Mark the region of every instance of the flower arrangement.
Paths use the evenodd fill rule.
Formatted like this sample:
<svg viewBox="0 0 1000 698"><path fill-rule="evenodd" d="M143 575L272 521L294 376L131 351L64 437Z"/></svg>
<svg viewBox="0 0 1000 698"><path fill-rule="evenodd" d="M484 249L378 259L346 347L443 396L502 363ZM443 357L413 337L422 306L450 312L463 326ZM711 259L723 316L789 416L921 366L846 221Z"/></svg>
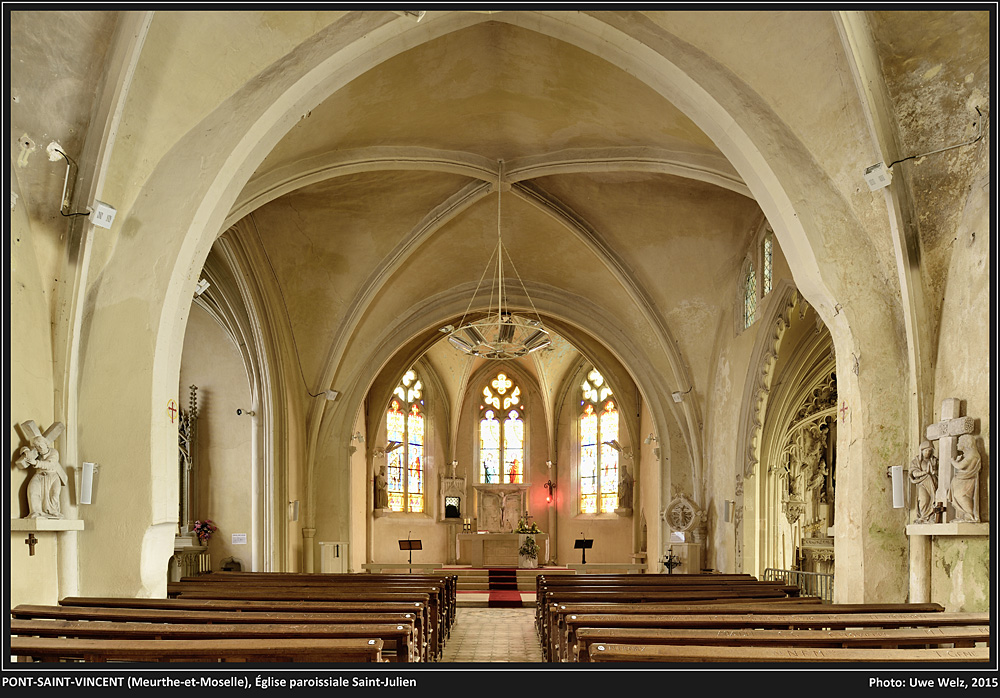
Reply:
<svg viewBox="0 0 1000 698"><path fill-rule="evenodd" d="M195 521L193 529L198 538L200 543L204 545L207 544L212 534L217 530L217 526L209 519L202 521L199 520Z"/></svg>
<svg viewBox="0 0 1000 698"><path fill-rule="evenodd" d="M520 534L533 533L539 533L541 532L536 523L534 521L529 527L523 518L521 518L515 531L515 532Z"/></svg>
<svg viewBox="0 0 1000 698"><path fill-rule="evenodd" d="M519 548L518 552L519 556L532 560L537 559L538 553L538 547L537 543L533 537L527 537Z"/></svg>

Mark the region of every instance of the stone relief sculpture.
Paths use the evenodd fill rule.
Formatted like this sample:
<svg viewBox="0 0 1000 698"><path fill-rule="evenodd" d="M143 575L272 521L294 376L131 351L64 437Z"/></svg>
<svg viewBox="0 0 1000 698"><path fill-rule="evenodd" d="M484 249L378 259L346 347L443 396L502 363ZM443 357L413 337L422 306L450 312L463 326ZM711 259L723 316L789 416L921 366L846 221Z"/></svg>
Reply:
<svg viewBox="0 0 1000 698"><path fill-rule="evenodd" d="M970 434L959 435L957 448L960 453L951 461L954 469L951 486L950 500L955 510L955 521L974 522L979 522L979 474L981 467L981 458L974 437Z"/></svg>
<svg viewBox="0 0 1000 698"><path fill-rule="evenodd" d="M918 456L912 460L908 478L916 487L916 523L929 523L934 522L935 514L935 493L937 488L938 466L938 458L934 455L933 448L930 442L926 440L921 443Z"/></svg>
<svg viewBox="0 0 1000 698"><path fill-rule="evenodd" d="M23 469L34 468L35 472L29 481L27 491L29 513L27 518L63 519L60 500L62 488L67 482L66 473L59 461L58 451L54 447L54 442L64 429L62 422L55 422L44 434L40 433L34 421L30 420L21 424L22 430L31 445L20 448L20 455L14 464Z"/></svg>

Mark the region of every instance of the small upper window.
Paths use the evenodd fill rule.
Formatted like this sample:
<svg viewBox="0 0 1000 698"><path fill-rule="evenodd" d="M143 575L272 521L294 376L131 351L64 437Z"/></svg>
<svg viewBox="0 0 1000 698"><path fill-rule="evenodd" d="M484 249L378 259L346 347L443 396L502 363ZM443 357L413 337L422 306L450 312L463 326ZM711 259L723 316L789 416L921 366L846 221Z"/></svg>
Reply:
<svg viewBox="0 0 1000 698"><path fill-rule="evenodd" d="M753 263L751 261L747 265L744 277L743 286L743 310L744 328L748 328L754 322L755 318L757 301L756 286L756 276Z"/></svg>

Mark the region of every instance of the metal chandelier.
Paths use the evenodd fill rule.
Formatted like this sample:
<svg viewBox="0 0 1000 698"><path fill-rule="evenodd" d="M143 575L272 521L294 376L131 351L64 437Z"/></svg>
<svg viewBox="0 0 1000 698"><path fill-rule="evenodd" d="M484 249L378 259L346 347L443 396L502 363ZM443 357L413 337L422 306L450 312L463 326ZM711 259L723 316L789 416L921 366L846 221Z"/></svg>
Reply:
<svg viewBox="0 0 1000 698"><path fill-rule="evenodd" d="M473 356L496 360L503 360L519 358L550 345L551 339L548 332L542 325L541 320L502 240L501 207L503 172L503 160L499 164L497 187L497 243L458 328L446 327L449 343L464 353ZM504 273L504 256L521 287L535 319L515 314L508 306L507 279ZM469 312L492 265L496 257L496 271L491 290L487 313L484 317L469 320Z"/></svg>

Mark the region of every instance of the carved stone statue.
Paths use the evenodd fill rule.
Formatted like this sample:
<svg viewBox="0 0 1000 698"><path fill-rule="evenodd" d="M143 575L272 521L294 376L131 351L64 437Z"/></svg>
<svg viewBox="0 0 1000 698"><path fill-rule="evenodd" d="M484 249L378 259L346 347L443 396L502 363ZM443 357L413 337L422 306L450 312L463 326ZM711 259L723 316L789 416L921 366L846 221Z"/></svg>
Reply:
<svg viewBox="0 0 1000 698"><path fill-rule="evenodd" d="M919 455L911 461L908 478L915 485L917 494L916 500L917 512L915 523L929 523L934 521L935 492L937 488L938 458L934 455L931 443L925 439L920 445Z"/></svg>
<svg viewBox="0 0 1000 698"><path fill-rule="evenodd" d="M959 454L952 462L954 470L952 478L950 498L955 510L954 521L979 522L979 472L981 468L981 458L974 437L970 434L964 434L958 437L957 449Z"/></svg>
<svg viewBox="0 0 1000 698"><path fill-rule="evenodd" d="M14 463L23 469L34 468L35 472L28 483L27 492L29 511L28 518L63 519L60 497L62 488L67 482L66 474L59 461L58 451L53 447L54 442L64 428L62 422L56 422L43 434L39 432L33 420L21 424L22 429L29 438L30 446L21 447L19 458Z"/></svg>
<svg viewBox="0 0 1000 698"><path fill-rule="evenodd" d="M374 481L374 509L383 509L388 507L388 496L386 470L384 464L375 476Z"/></svg>
<svg viewBox="0 0 1000 698"><path fill-rule="evenodd" d="M621 475L618 492L618 507L621 509L631 509L633 501L633 491L634 479L628 470L627 466L623 464L621 470Z"/></svg>

